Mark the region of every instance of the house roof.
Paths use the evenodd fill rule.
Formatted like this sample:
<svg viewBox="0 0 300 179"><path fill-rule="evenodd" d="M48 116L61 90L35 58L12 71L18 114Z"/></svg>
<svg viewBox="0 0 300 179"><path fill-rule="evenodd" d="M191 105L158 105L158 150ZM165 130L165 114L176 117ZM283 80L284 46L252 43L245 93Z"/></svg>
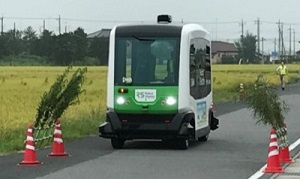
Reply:
<svg viewBox="0 0 300 179"><path fill-rule="evenodd" d="M103 37L108 38L110 34L111 29L102 29L100 30L87 35L87 38L99 38Z"/></svg>
<svg viewBox="0 0 300 179"><path fill-rule="evenodd" d="M214 54L220 52L233 52L237 53L238 51L238 50L233 43L224 42L220 41L212 41L211 44L212 54Z"/></svg>

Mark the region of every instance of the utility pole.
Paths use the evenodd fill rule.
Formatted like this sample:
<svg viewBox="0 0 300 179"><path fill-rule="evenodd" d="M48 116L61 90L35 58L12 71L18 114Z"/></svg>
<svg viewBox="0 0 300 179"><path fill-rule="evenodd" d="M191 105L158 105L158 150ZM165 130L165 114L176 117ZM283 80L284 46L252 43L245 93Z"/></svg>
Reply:
<svg viewBox="0 0 300 179"><path fill-rule="evenodd" d="M243 18L242 21L240 25L241 25L242 29L241 42L240 46L241 45L242 54L242 58L244 58L244 49L243 45L244 41L244 24L246 23L243 22Z"/></svg>
<svg viewBox="0 0 300 179"><path fill-rule="evenodd" d="M3 20L4 22L3 17L2 15L1 22L1 34L3 37Z"/></svg>
<svg viewBox="0 0 300 179"><path fill-rule="evenodd" d="M282 52L283 58L285 58L286 52L284 44L283 33L283 23L281 23L281 44L282 42L281 46L282 48Z"/></svg>
<svg viewBox="0 0 300 179"><path fill-rule="evenodd" d="M14 21L14 29L13 31L14 35L14 39L16 35L16 25Z"/></svg>
<svg viewBox="0 0 300 179"><path fill-rule="evenodd" d="M279 19L278 26L278 53L279 57L278 55L280 61L281 51L281 29L280 24L281 24Z"/></svg>
<svg viewBox="0 0 300 179"><path fill-rule="evenodd" d="M241 37L243 40L244 36L244 24L245 24L242 18L241 24L240 24L242 28L242 32L241 30L242 34Z"/></svg>
<svg viewBox="0 0 300 179"><path fill-rule="evenodd" d="M293 29L293 49L294 53L292 54L294 54L294 58L296 58L295 44L295 29Z"/></svg>
<svg viewBox="0 0 300 179"><path fill-rule="evenodd" d="M262 41L261 39L262 43L262 61L264 64L264 40L266 40L266 39L262 37Z"/></svg>
<svg viewBox="0 0 300 179"><path fill-rule="evenodd" d="M59 36L61 33L61 18L59 14L58 24L59 22Z"/></svg>
<svg viewBox="0 0 300 179"><path fill-rule="evenodd" d="M43 33L46 29L45 28L45 20L43 20Z"/></svg>
<svg viewBox="0 0 300 179"><path fill-rule="evenodd" d="M274 52L276 52L276 42L277 42L275 37L274 42Z"/></svg>
<svg viewBox="0 0 300 179"><path fill-rule="evenodd" d="M291 56L292 50L291 52L292 46L291 48L292 44L291 45L292 40L291 37L292 33L291 24L289 30L288 28L289 32L289 57L291 57Z"/></svg>
<svg viewBox="0 0 300 179"><path fill-rule="evenodd" d="M258 52L257 52L259 57L260 53L260 22L259 17L256 22L257 26L257 41L258 49L257 47Z"/></svg>
<svg viewBox="0 0 300 179"><path fill-rule="evenodd" d="M218 37L217 38L218 28L218 19L216 19L216 41Z"/></svg>

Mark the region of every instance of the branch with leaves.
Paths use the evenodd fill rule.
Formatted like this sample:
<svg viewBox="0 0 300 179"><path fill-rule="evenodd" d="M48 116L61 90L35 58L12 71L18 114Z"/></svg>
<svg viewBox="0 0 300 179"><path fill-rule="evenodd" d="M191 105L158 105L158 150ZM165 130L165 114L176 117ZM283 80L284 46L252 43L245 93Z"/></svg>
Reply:
<svg viewBox="0 0 300 179"><path fill-rule="evenodd" d="M82 69L78 68L72 76L70 80L68 80L68 75L72 67L69 66L64 72L64 73L57 77L57 79L53 85L51 86L49 91L44 93L42 97L37 110L36 119L34 126L37 127L44 127L45 125L50 126L54 123L56 119L60 118L67 108L71 105L78 104L79 102L79 95L85 91L81 89L85 79L85 73L87 72L87 68Z"/></svg>
<svg viewBox="0 0 300 179"><path fill-rule="evenodd" d="M290 110L286 102L280 99L278 95L278 91L276 87L265 81L263 75L260 74L255 82L246 89L246 99L245 101L252 112L254 118L257 119L257 123L261 123L265 125L268 125L276 129L278 138L279 138L283 146L288 145L286 138L286 134L285 127L284 118L283 114L285 114Z"/></svg>

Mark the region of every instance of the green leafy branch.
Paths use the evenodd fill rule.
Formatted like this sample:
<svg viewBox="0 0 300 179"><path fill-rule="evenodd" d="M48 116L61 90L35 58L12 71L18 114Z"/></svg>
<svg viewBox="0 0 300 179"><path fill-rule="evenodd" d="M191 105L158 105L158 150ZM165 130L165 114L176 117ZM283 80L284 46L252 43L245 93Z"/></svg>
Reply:
<svg viewBox="0 0 300 179"><path fill-rule="evenodd" d="M49 127L54 123L57 118L61 117L65 110L71 105L78 104L79 102L79 95L85 91L81 89L85 79L85 73L87 72L87 68L82 69L80 68L77 69L70 80L67 79L69 74L72 67L69 66L64 72L64 73L57 77L57 79L53 85L51 86L49 91L44 93L42 97L38 107L36 116L35 127L43 127L47 124Z"/></svg>
<svg viewBox="0 0 300 179"><path fill-rule="evenodd" d="M246 91L246 102L251 110L254 118L257 119L257 123L261 123L265 125L269 125L273 128L276 129L276 133L279 140L279 147L283 148L289 145L286 134L287 134L285 126L283 114L287 113L289 110L289 108L285 101L280 100L277 92L277 88L264 80L263 75L259 75L257 79Z"/></svg>
<svg viewBox="0 0 300 179"><path fill-rule="evenodd" d="M286 102L281 100L280 99L277 92L277 88L264 80L263 75L259 75L256 81L251 85L249 87L246 91L246 102L248 106L252 111L253 115L254 118L258 120L257 123L261 123L265 125L269 125L272 127L277 128L275 129L282 128L284 125L284 118L283 114L287 113L289 110L289 108Z"/></svg>

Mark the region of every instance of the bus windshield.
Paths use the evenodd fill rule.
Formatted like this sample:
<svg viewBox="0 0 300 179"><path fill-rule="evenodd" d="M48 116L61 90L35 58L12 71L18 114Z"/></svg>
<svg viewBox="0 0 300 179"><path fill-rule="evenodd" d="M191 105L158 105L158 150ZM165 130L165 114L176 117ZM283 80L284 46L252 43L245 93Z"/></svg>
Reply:
<svg viewBox="0 0 300 179"><path fill-rule="evenodd" d="M179 41L180 41L178 37L142 37L133 36L129 37L116 37L115 56L115 85L142 85L153 86L151 85L173 86L178 85L179 53Z"/></svg>

